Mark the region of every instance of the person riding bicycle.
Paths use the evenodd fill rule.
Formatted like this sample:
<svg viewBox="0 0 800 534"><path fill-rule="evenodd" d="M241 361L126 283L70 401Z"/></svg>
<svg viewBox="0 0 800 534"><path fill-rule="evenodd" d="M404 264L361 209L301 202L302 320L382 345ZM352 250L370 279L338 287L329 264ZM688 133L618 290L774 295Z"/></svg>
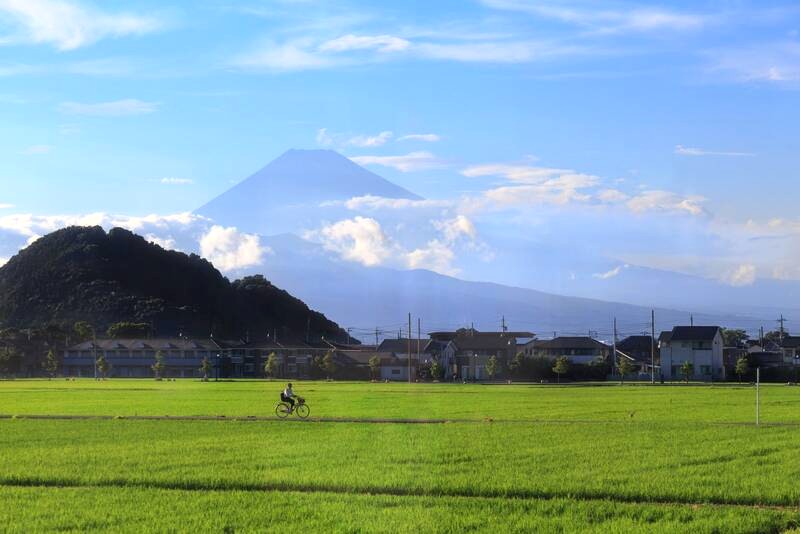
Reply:
<svg viewBox="0 0 800 534"><path fill-rule="evenodd" d="M291 383L288 383L286 388L283 391L280 396L282 402L288 403L290 408L289 412L291 413L295 406L295 395L293 392Z"/></svg>

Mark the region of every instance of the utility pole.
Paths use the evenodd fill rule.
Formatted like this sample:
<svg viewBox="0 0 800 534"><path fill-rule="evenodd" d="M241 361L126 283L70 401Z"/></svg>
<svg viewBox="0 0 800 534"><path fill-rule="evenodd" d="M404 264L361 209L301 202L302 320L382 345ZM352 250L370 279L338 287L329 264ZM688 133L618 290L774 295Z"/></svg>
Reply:
<svg viewBox="0 0 800 534"><path fill-rule="evenodd" d="M413 382L412 381L411 372L411 337L412 333L411 326L411 314L409 311L408 316L408 337L407 341L408 349L408 371L409 383Z"/></svg>
<svg viewBox="0 0 800 534"><path fill-rule="evenodd" d="M379 340L379 331L377 326L375 329L375 340L376 350L379 344L378 338Z"/></svg>
<svg viewBox="0 0 800 534"><path fill-rule="evenodd" d="M613 341L612 364L612 375L614 374L616 367L617 347L616 349L617 343L617 324L616 317L614 317L613 322Z"/></svg>
<svg viewBox="0 0 800 534"><path fill-rule="evenodd" d="M694 326L693 315L694 314L690 314L690 326L692 327Z"/></svg>
<svg viewBox="0 0 800 534"><path fill-rule="evenodd" d="M785 330L784 329L784 324L786 320L783 316L782 313L778 321L780 324L780 339L781 345L783 342Z"/></svg>
<svg viewBox="0 0 800 534"><path fill-rule="evenodd" d="M764 349L764 328L762 325L760 328L760 333L759 342L762 352Z"/></svg>
<svg viewBox="0 0 800 534"><path fill-rule="evenodd" d="M651 384L655 383L654 365L655 359L655 326L654 311L655 310L651 309ZM693 324L693 317L692 322Z"/></svg>
<svg viewBox="0 0 800 534"><path fill-rule="evenodd" d="M502 331L503 333L507 332L507 328L504 315L503 314L502 321Z"/></svg>
<svg viewBox="0 0 800 534"><path fill-rule="evenodd" d="M756 372L756 426L760 426L760 367L757 367Z"/></svg>
<svg viewBox="0 0 800 534"><path fill-rule="evenodd" d="M417 350L417 356L418 366L419 364L420 359L421 339L421 318L418 318L418 323Z"/></svg>

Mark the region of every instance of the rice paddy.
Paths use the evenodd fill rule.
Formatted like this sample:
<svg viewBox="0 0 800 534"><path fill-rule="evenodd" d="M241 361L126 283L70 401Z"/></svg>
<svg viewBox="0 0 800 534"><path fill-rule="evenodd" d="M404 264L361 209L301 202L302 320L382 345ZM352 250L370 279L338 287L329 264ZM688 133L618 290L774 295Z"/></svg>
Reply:
<svg viewBox="0 0 800 534"><path fill-rule="evenodd" d="M762 420L770 425L754 426L754 389L747 386L564 386L415 384L295 383L295 390L307 398L312 410L309 422L279 421L272 413L281 383L257 381L207 383L115 380L106 382L26 381L0 382L0 440L0 498L9 505L0 508L0 523L18 532L58 530L173 531L262 531L292 529L303 531L452 531L475 530L578 532L783 532L800 525L800 458L796 452L800 434L800 387L762 386ZM137 416L225 416L225 420L140 420ZM32 419L25 416L106 416L110 419ZM411 418L447 421L427 424L401 424L398 420Z"/></svg>

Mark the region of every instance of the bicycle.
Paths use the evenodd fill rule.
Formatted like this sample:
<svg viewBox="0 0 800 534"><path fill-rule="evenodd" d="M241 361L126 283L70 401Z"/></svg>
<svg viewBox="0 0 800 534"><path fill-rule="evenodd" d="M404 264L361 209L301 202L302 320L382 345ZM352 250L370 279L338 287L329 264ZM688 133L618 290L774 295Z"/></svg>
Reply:
<svg viewBox="0 0 800 534"><path fill-rule="evenodd" d="M283 419L287 417L292 413L296 414L299 418L304 419L308 417L310 413L310 409L303 398L297 397L296 403L294 409L292 410L291 406L288 402L281 401L276 405L275 410L276 415L280 418Z"/></svg>

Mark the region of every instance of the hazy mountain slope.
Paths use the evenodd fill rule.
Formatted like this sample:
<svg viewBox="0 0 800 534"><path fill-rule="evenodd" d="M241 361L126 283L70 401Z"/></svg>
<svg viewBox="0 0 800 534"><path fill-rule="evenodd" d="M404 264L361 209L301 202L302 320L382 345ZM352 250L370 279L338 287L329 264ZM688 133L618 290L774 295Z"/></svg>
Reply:
<svg viewBox="0 0 800 534"><path fill-rule="evenodd" d="M576 297L565 297L544 292L489 283L465 281L423 270L404 271L384 268L368 268L352 263L331 259L320 247L291 235L282 235L264 239L274 251L263 270L269 278L320 309L324 309L342 325L366 328L391 325L396 329L403 325L408 312L423 319L423 329L453 328L474 323L477 328L498 329L503 315L511 329L530 329L545 335L554 332L587 333L590 329L603 335L610 333L613 317L617 318L621 333L628 334L649 330L650 308ZM753 318L721 313L695 313L695 324L724 324L730 326L752 326ZM689 324L690 312L658 308L656 312L657 329L668 328L675 324Z"/></svg>
<svg viewBox="0 0 800 534"><path fill-rule="evenodd" d="M254 174L198 209L196 213L203 215L223 224L237 227L241 230L271 234L315 227L318 221L347 212L342 208L333 206L321 207L322 202L344 201L354 197L369 195L391 198L416 199L420 197L367 170L334 151L328 150L289 150Z"/></svg>
<svg viewBox="0 0 800 534"><path fill-rule="evenodd" d="M85 319L101 330L116 321L149 322L159 334L174 335L180 332L200 336L237 337L249 332L254 335L277 329L285 336L305 337L307 327L313 337L342 335L339 327L319 313L309 310L304 303L260 277L250 277L230 283L207 261L197 256L165 250L126 230L116 228L107 233L101 227L69 227L42 237L10 260L0 271L0 321L4 326L29 327L54 322L69 324Z"/></svg>

